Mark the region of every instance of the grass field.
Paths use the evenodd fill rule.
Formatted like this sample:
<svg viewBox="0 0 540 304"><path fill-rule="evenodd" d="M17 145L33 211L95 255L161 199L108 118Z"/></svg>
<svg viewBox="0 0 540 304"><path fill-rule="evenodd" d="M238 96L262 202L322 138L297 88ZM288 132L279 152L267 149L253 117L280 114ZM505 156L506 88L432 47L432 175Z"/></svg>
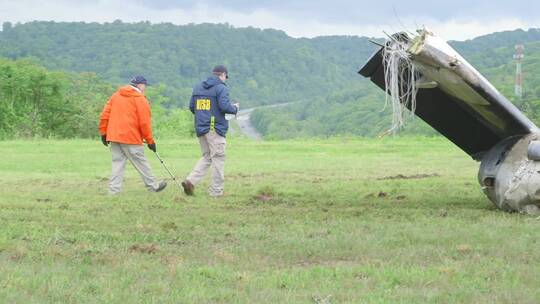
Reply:
<svg viewBox="0 0 540 304"><path fill-rule="evenodd" d="M344 139L274 142L229 141L226 168L226 198L212 199L206 195L205 184L199 186L195 197L186 197L172 184L162 193L147 193L133 167L128 167L124 193L113 198L106 195L110 164L110 152L97 141L0 141L0 303L540 303L540 218L500 212L483 196L476 181L478 164L443 138L389 138L384 140L368 139ZM195 163L199 154L196 139L158 142L158 150L167 163L183 178ZM153 155L147 152L156 176L167 176Z"/></svg>

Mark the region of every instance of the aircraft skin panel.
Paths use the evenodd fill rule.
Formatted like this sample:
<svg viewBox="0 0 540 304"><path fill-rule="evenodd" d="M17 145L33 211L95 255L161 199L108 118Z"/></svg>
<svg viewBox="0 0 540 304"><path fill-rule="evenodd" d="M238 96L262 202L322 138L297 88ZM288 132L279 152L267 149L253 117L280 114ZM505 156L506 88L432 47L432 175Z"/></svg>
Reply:
<svg viewBox="0 0 540 304"><path fill-rule="evenodd" d="M420 51L429 52L427 57L413 56L415 66L422 76L428 80L437 82L437 87L433 88L419 89L416 100L416 107L415 114L475 159L479 161L485 153L499 142L506 138L538 131L537 127L509 101L503 96L479 73L461 57L449 57L445 54L440 54L428 45L428 49L424 48ZM383 47L368 60L360 70L360 74L371 79L376 85L385 91L384 70L382 60ZM450 63L443 66L440 61L445 61L444 55Z"/></svg>

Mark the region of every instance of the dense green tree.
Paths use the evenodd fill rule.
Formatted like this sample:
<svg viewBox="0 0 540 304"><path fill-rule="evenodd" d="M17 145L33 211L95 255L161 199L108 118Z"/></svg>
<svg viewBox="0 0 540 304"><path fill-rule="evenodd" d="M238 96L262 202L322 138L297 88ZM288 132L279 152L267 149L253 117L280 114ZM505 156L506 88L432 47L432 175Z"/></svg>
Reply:
<svg viewBox="0 0 540 304"><path fill-rule="evenodd" d="M34 65L29 61L22 61L12 62L0 59L0 126L3 137L30 136L48 136L54 134L63 128L66 122L66 115L72 114L72 108L62 97L62 84L64 80L63 73L51 72L42 67Z"/></svg>
<svg viewBox="0 0 540 304"><path fill-rule="evenodd" d="M97 128L100 112L110 96L116 89L116 85L111 85L92 73L59 72L51 71L29 60L13 60L0 59L0 138L41 137L58 137L62 138L85 137L97 137ZM186 110L165 108L164 104L168 103L169 97L162 94L167 90L164 84L148 88L148 98L152 104L156 136L180 137L191 136L192 120L191 113Z"/></svg>
<svg viewBox="0 0 540 304"><path fill-rule="evenodd" d="M289 106L278 108L263 108L253 113L253 120L258 129L268 138L287 138L301 136L333 136L337 134L375 136L387 130L391 119L388 109L384 110L384 94L367 80L357 74L358 69L369 57L376 48L366 37L336 36L294 39L279 30L247 28L235 28L226 24L174 25L169 23L153 24L147 22L125 23L118 20L111 23L82 23L33 22L22 24L3 23L0 35L0 55L9 59L0 62L0 137L33 136L94 137L99 112L111 93L135 74L143 74L155 85L149 89L147 94L153 105L156 136L187 136L192 134L192 116L186 109L193 85L207 76L213 64L223 63L229 66L231 97L245 108L253 106L292 102ZM496 33L465 41L450 41L451 45L476 67L506 96L536 122L540 122L540 42L540 29L529 29ZM523 68L525 79L525 89L523 99L513 98L514 64L512 58L514 44L525 44L526 53ZM410 119L402 133L437 134L419 119Z"/></svg>
<svg viewBox="0 0 540 304"><path fill-rule="evenodd" d="M328 37L312 39L293 39L281 31L250 28L234 28L226 24L210 24L177 26L168 23L156 24L145 22L130 24L116 21L104 24L76 22L72 23L33 22L6 27L0 34L0 55L13 59L30 56L36 58L45 67L55 70L67 70L77 72L94 72L110 83L121 84L135 74L142 74L155 83L163 83L167 85L166 95L170 97L167 106L185 106L189 99L192 87L208 75L213 66L220 63L228 65L231 73L229 84L236 98L245 106L275 103L323 96L335 91L358 86L359 80L356 74L357 69L375 48L366 38L354 37Z"/></svg>

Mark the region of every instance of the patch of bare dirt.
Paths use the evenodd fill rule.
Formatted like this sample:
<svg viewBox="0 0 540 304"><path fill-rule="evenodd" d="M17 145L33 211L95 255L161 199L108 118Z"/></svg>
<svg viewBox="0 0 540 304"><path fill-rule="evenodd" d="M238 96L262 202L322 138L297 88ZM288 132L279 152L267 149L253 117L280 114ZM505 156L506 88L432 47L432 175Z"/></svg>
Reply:
<svg viewBox="0 0 540 304"><path fill-rule="evenodd" d="M268 194L259 194L254 197L255 200L263 202L268 202L272 200L273 198L273 196Z"/></svg>
<svg viewBox="0 0 540 304"><path fill-rule="evenodd" d="M467 244L461 244L459 245L458 245L456 249L457 249L457 251L463 254L468 253L472 250L472 249L471 245Z"/></svg>
<svg viewBox="0 0 540 304"><path fill-rule="evenodd" d="M379 180L387 180L406 179L419 179L435 177L440 177L440 175L436 173L432 173L434 174L422 174L406 175L400 174L393 176L389 176L378 178L376 179Z"/></svg>
<svg viewBox="0 0 540 304"><path fill-rule="evenodd" d="M162 264L166 265L171 273L175 273L177 272L177 268L183 264L184 260L181 256L177 256L167 255L160 258Z"/></svg>
<svg viewBox="0 0 540 304"><path fill-rule="evenodd" d="M178 226L173 222L166 222L161 225L161 227L162 229L168 231L166 230L170 230L174 231L178 230Z"/></svg>
<svg viewBox="0 0 540 304"><path fill-rule="evenodd" d="M380 192L373 193L369 193L363 197L366 199L377 198L391 198L390 194L387 194L389 193L382 191L378 191ZM408 197L405 195L397 195L394 197L395 196L391 196L396 200L401 201L399 200L404 200Z"/></svg>
<svg viewBox="0 0 540 304"><path fill-rule="evenodd" d="M384 198L388 196L388 194L387 193L383 191L379 191L378 193L369 193L363 197L366 199L378 197L376 198Z"/></svg>
<svg viewBox="0 0 540 304"><path fill-rule="evenodd" d="M142 253L149 254L155 254L160 249L158 245L152 244L135 244L131 246L130 245L129 251L132 252Z"/></svg>
<svg viewBox="0 0 540 304"><path fill-rule="evenodd" d="M442 210L439 210L439 217L447 217L448 215L448 211L444 209L440 209Z"/></svg>

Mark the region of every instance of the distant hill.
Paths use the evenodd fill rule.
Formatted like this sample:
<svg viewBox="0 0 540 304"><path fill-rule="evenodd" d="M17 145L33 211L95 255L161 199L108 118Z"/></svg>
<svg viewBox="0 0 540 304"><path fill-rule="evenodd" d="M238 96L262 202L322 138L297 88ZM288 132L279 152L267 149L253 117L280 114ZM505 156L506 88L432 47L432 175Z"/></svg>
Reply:
<svg viewBox="0 0 540 304"><path fill-rule="evenodd" d="M288 107L256 111L253 115L254 124L269 138L286 138L298 136L329 136L340 134L371 136L381 133L390 125L390 112L384 110L384 94L356 72L377 48L366 37L346 36L334 36L311 38L291 38L281 31L269 29L235 28L226 24L175 25L167 23L155 24L143 22L133 24L116 21L103 24L94 23L34 22L19 24L4 23L0 36L0 57L11 59L28 58L49 69L76 72L93 72L105 81L118 85L126 82L132 75L143 74L154 83L160 83L159 92L166 96L161 103L170 108L186 106L193 85L209 74L211 67L220 63L228 65L231 73L229 82L232 97L246 107L277 103L294 102ZM495 33L465 41L449 41L454 47L508 97L512 100L514 64L512 57L515 44L525 44L525 57L523 70L525 75L525 99L514 102L535 121L540 120L540 77L538 73L540 66L540 28ZM405 133L436 134L418 119L408 125Z"/></svg>
<svg viewBox="0 0 540 304"><path fill-rule="evenodd" d="M391 125L391 114L388 108L384 108L384 94L370 83L366 88L341 91L335 91L329 96L308 102L293 104L287 109L269 109L257 110L252 116L256 127L262 131L267 138L280 138L320 136L324 137L342 134L373 136L383 133ZM540 126L540 29L531 29L527 31L519 30L491 34L466 41L452 41L449 43L483 74L508 98L521 109L534 121ZM525 58L523 62L524 86L523 100L517 100L514 96L514 84L515 62L512 58L515 44L525 44ZM418 119L410 119L401 134L418 134L433 135L438 133Z"/></svg>
<svg viewBox="0 0 540 304"><path fill-rule="evenodd" d="M453 47L463 56L470 61L479 69L483 69L498 66L507 63L511 59L514 52L514 46L517 44L525 44L540 41L540 29L530 29L526 31L521 29L516 29L518 30L499 32L478 37L470 40L462 41L450 41L449 44Z"/></svg>
<svg viewBox="0 0 540 304"><path fill-rule="evenodd" d="M362 83L358 81L356 70L375 48L365 37L324 37L312 39L294 39L279 30L247 28L234 28L225 24L184 25L139 23L130 24L118 21L111 23L74 23L34 22L19 24L4 23L0 38L0 56L15 59L23 57L33 57L42 65L48 68L82 72L95 72L105 80L118 84L125 83L133 74L143 74L152 81L167 84L167 93L176 106L186 105L194 84L207 76L214 65L222 63L228 65L231 74L229 84L238 100L245 106L267 104L313 98L352 87L361 88Z"/></svg>

